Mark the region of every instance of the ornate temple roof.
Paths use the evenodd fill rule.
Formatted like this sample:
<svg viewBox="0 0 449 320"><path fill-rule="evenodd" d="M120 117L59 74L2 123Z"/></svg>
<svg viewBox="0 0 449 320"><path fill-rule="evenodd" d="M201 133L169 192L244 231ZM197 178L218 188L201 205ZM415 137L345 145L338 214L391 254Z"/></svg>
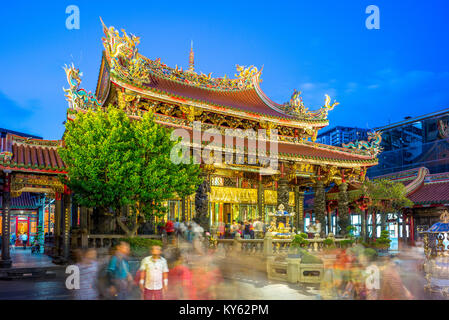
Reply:
<svg viewBox="0 0 449 320"><path fill-rule="evenodd" d="M44 140L27 138L12 134L8 134L6 137L0 138L0 168L5 169L10 169L16 171L26 171L33 172L52 173L56 174L60 173L64 173L65 166L56 149L61 145L62 141L56 140Z"/></svg>
<svg viewBox="0 0 449 320"><path fill-rule="evenodd" d="M140 118L138 110L155 110L155 121L165 126L185 129L191 132L195 120L204 115L206 119L200 119L204 128L212 127L219 130L224 137L226 128L247 128L248 122L242 122L249 120L249 128L253 129L264 128L268 134L273 129L279 128L279 139L277 147L279 160L347 168L369 167L378 164L377 156L381 139L380 134L372 133L366 141L361 141L342 148L315 143L316 136L319 129L328 125L327 114L339 103L333 102L326 94L323 106L315 111L309 111L302 102L301 93L295 90L289 101L283 104L276 103L269 99L259 86L261 71L252 66L248 67L237 66L236 78L212 78L211 74L195 73L192 49L190 54L188 70L168 67L158 59L152 60L141 55L136 48L141 39L122 30L121 34L112 27L107 28L103 23L104 36L103 41L104 49L95 95L80 87L82 73L72 65L65 68L67 78L70 88L64 89L69 104L68 119L73 120L77 111L96 110L108 101L117 104L127 112L130 117ZM174 104L180 107L175 115L169 113ZM208 117L214 117L215 122L208 122Z"/></svg>
<svg viewBox="0 0 449 320"><path fill-rule="evenodd" d="M220 107L222 112L231 111L241 111L255 117L266 117L279 120L298 125L306 125L320 128L328 125L327 115L338 103L331 103L330 97L326 96L324 105L316 111L310 111L304 105L299 92L295 90L289 102L278 104L269 99L259 86L261 71L254 66L246 67L237 65L237 72L234 79L225 76L221 78L213 78L211 74L195 73L193 66L193 54L191 50L189 70L183 70L177 67L173 68L167 66L158 59L152 60L141 55L138 51L137 46L140 42L140 38L133 35L129 35L122 29L122 35L113 27L107 28L103 23L103 29L105 36L103 40L105 51L96 92L96 96L103 104L106 99L110 86L106 83L111 82L123 88L133 91L142 96L146 96L178 103L184 103L201 107Z"/></svg>

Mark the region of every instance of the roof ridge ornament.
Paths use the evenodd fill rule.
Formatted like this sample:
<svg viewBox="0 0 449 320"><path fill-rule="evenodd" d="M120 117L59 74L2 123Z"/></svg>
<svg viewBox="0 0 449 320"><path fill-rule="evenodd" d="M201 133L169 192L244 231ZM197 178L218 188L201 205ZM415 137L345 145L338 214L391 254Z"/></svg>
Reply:
<svg viewBox="0 0 449 320"><path fill-rule="evenodd" d="M248 68L237 66L237 70L236 79L230 79L225 76L221 78L212 78L211 73L207 74L202 73L198 74L194 71L194 62L193 41L191 44L191 49L189 57L189 69L185 71L178 67L174 68L169 67L161 62L160 58L152 60L141 55L138 51L137 46L140 42L140 38L132 34L129 37L124 30L122 30L123 36L112 26L108 28L100 17L105 37L102 38L107 60L110 66L111 74L125 80L131 81L139 85L150 83L150 74L152 74L185 84L207 89L226 90L236 91L239 90L249 89L254 87L254 80L260 81L259 77L261 72L256 67L252 66Z"/></svg>
<svg viewBox="0 0 449 320"><path fill-rule="evenodd" d="M360 150L367 150L371 155L375 156L381 152L383 148L380 145L380 144L382 140L382 133L379 131L370 131L372 132L368 132L368 141L361 140L361 141L350 142L346 144L341 144L344 148Z"/></svg>
<svg viewBox="0 0 449 320"><path fill-rule="evenodd" d="M191 46L189 56L189 67L188 71L190 72L194 72L194 57L193 44L193 40L191 40Z"/></svg>
<svg viewBox="0 0 449 320"><path fill-rule="evenodd" d="M63 68L66 74L67 80L69 84L68 90L63 87L63 91L66 93L65 96L68 103L70 109L77 109L77 108L86 110L89 109L93 109L95 110L102 105L101 104L93 93L82 88L80 88L82 72L78 71L80 70L76 68L73 63L69 66L65 65Z"/></svg>
<svg viewBox="0 0 449 320"><path fill-rule="evenodd" d="M147 68L145 59L138 53L137 45L140 43L140 37L138 37L133 34L128 35L124 29L122 29L123 37L113 26L107 28L100 16L101 22L103 26L103 31L106 37L102 38L103 44L109 59L111 69L111 73L118 75L122 78L134 81L141 85L145 82L149 82L149 73Z"/></svg>
<svg viewBox="0 0 449 320"><path fill-rule="evenodd" d="M331 98L325 93L325 102L324 106L317 110L311 111L304 105L303 100L301 96L302 92L295 89L290 99L290 101L281 105L281 109L288 114L293 116L297 119L306 119L323 120L327 119L328 112L334 109L340 103L335 101L331 105Z"/></svg>
<svg viewBox="0 0 449 320"><path fill-rule="evenodd" d="M440 221L443 223L449 223L449 213L447 209L445 209L443 213L442 213L440 217Z"/></svg>

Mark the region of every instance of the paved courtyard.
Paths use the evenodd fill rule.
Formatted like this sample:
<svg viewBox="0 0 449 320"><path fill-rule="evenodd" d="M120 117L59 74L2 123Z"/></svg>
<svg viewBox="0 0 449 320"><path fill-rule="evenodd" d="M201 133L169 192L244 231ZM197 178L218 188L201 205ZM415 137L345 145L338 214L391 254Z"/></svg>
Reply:
<svg viewBox="0 0 449 320"><path fill-rule="evenodd" d="M67 300L74 299L73 291L66 289L65 284L66 276L65 267L52 264L50 258L42 254L31 254L30 250L17 249L12 253L13 263L13 268L44 267L49 268L55 273L55 277L47 279L0 280L0 299L20 299L33 300L62 299ZM218 299L258 299L263 300L267 299L278 300L310 300L319 299L319 285L310 285L290 284L267 280L266 275L260 272L250 272L246 273L238 272L231 277L227 276L221 284L218 293ZM416 299L434 299L437 297L430 297L424 293L423 287L425 283L424 274L422 269L423 255L420 248L412 248L397 254L397 263L401 277L405 286L409 289Z"/></svg>

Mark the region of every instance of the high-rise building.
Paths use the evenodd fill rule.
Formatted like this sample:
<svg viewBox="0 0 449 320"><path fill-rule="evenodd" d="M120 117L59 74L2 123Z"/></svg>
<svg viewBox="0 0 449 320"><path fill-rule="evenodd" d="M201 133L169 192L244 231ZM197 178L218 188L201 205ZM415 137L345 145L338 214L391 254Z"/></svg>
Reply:
<svg viewBox="0 0 449 320"><path fill-rule="evenodd" d="M337 126L331 129L330 129L318 134L316 142L329 145L338 146L342 146L342 144L348 143L352 141L361 140L367 140L367 133L370 129L365 129L352 127Z"/></svg>
<svg viewBox="0 0 449 320"><path fill-rule="evenodd" d="M406 170L419 167L424 167L428 168L431 174L449 172L449 128L448 124L449 116L449 109L445 109L440 111L412 118L408 117L402 121L373 129L382 132L382 139L381 146L384 150L378 155L379 163L377 166L373 167L368 170L368 176L373 177Z"/></svg>

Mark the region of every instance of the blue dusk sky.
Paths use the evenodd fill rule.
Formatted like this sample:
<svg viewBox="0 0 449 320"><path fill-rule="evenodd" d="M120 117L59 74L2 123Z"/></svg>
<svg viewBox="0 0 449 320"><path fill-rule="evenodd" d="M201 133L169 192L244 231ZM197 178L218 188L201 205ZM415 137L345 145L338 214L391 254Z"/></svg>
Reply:
<svg viewBox="0 0 449 320"><path fill-rule="evenodd" d="M329 113L330 126L342 125L371 128L402 120L405 116L416 116L449 107L449 0L410 1L374 0L266 1L112 1L9 1L1 4L0 17L0 127L40 135L48 139L61 139L63 132L67 106L62 88L67 86L63 66L72 62L84 73L82 87L94 91L98 75L102 51L100 15L108 26L114 26L141 37L139 52L152 59L160 57L166 65L187 67L190 41L194 41L196 70L219 77L225 75L234 76L236 64L264 66L261 87L272 100L281 103L287 101L295 88L303 92L304 103L312 110L323 105L325 92L342 104ZM365 10L368 5L377 5L380 10L380 30L368 30L365 26L366 15ZM65 12L68 5L77 5L80 10L80 30L67 30L65 22L68 16Z"/></svg>

